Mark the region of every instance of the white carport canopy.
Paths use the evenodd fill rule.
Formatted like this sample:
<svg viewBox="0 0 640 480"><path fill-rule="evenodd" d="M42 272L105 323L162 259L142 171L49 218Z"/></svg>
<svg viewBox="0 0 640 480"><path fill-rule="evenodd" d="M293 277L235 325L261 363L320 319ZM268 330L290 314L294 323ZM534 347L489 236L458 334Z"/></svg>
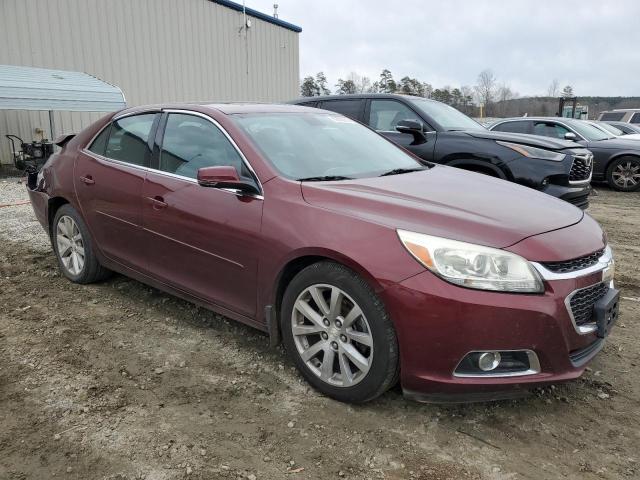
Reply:
<svg viewBox="0 0 640 480"><path fill-rule="evenodd" d="M126 107L125 97L121 89L86 73L79 72L8 65L0 65L0 110L24 110L49 111L49 118L51 125L52 138L54 136L53 111L112 112Z"/></svg>
<svg viewBox="0 0 640 480"><path fill-rule="evenodd" d="M121 109L126 106L124 95L119 88L83 72L44 69L40 68L6 65L0 65L0 109L49 111L54 110L70 111L107 112Z"/></svg>

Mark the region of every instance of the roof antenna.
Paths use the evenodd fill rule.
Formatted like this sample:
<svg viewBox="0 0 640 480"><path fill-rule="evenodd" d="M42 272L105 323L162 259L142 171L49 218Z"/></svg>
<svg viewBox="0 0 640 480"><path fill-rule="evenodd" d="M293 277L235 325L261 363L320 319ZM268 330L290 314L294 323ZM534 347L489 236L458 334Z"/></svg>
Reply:
<svg viewBox="0 0 640 480"><path fill-rule="evenodd" d="M278 18L278 11L277 13L278 8L278 4L276 2L273 6L274 10L273 15L274 18Z"/></svg>

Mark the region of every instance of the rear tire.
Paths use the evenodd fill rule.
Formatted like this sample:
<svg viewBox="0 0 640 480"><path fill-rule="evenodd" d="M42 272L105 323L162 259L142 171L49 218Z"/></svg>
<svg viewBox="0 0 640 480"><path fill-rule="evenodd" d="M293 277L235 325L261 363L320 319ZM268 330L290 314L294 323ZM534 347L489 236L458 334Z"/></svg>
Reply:
<svg viewBox="0 0 640 480"><path fill-rule="evenodd" d="M606 172L607 183L615 190L627 192L638 190L640 187L640 158L627 156L614 159L609 165Z"/></svg>
<svg viewBox="0 0 640 480"><path fill-rule="evenodd" d="M74 283L85 284L92 283L106 278L112 273L107 269L101 266L96 256L91 237L84 221L77 211L70 204L65 204L57 210L52 225L52 242L60 269L65 276Z"/></svg>
<svg viewBox="0 0 640 480"><path fill-rule="evenodd" d="M399 371L399 350L395 329L381 301L370 286L357 274L343 265L328 261L323 261L304 268L289 284L283 298L280 319L284 345L299 371L312 386L323 394L342 402L362 403L378 397L397 382Z"/></svg>

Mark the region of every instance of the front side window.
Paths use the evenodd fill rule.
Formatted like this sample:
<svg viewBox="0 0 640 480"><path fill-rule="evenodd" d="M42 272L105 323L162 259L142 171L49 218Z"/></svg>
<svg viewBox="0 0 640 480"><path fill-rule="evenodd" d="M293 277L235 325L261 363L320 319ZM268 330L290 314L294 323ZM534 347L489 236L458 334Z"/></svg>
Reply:
<svg viewBox="0 0 640 480"><path fill-rule="evenodd" d="M201 168L213 166L234 166L240 175L249 178L250 174L241 157L220 129L208 120L198 116L186 114L171 113L168 116L160 154L159 170L190 178L197 178L197 171Z"/></svg>
<svg viewBox="0 0 640 480"><path fill-rule="evenodd" d="M412 120L422 122L414 112L406 106L399 102L394 100L371 100L369 120L369 126L378 131L396 131L396 127L401 120Z"/></svg>
<svg viewBox="0 0 640 480"><path fill-rule="evenodd" d="M570 130L561 125L553 123L539 122L535 122L533 134L543 136L561 139L565 139L565 134L570 132Z"/></svg>
<svg viewBox="0 0 640 480"><path fill-rule="evenodd" d="M352 99L350 100L336 100L324 101L320 104L320 108L336 112L356 120L360 120L360 114L364 100L358 99Z"/></svg>
<svg viewBox="0 0 640 480"><path fill-rule="evenodd" d="M430 118L445 131L481 130L486 131L484 127L455 108L440 102L432 100L424 99L420 97L408 96L407 101L414 105L420 111L424 112L427 118Z"/></svg>
<svg viewBox="0 0 640 480"><path fill-rule="evenodd" d="M306 179L312 177L337 176L352 178L373 177L397 168L420 169L422 166L416 159L394 144L368 128L346 117L325 113L267 113L263 114L246 114L234 115L234 119L270 163L286 177L294 179Z"/></svg>
<svg viewBox="0 0 640 480"><path fill-rule="evenodd" d="M145 165L150 152L148 144L149 138L156 115L155 113L130 116L114 121L111 125L109 139L106 146L105 156L109 158L140 166Z"/></svg>
<svg viewBox="0 0 640 480"><path fill-rule="evenodd" d="M505 122L496 126L491 130L503 132L518 133L527 134L531 133L530 130L530 121L514 121L510 122Z"/></svg>
<svg viewBox="0 0 640 480"><path fill-rule="evenodd" d="M629 122L635 124L640 124L640 112L638 113L634 113Z"/></svg>

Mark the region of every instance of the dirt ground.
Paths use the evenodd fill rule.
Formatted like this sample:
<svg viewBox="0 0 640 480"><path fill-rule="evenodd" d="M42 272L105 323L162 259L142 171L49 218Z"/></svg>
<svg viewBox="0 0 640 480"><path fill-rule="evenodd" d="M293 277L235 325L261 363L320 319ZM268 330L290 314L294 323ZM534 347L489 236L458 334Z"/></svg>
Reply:
<svg viewBox="0 0 640 480"><path fill-rule="evenodd" d="M64 478L75 479L350 479L640 479L640 272L640 194L622 194L599 188L589 212L605 226L616 254L618 284L622 289L622 316L607 345L580 380L539 391L524 400L461 406L433 406L406 401L397 388L365 406L347 406L323 397L307 387L280 349L269 350L265 335L119 275L98 285L77 286L60 277L48 242L27 205L0 207L0 479ZM24 186L11 179L0 181L0 205L25 201Z"/></svg>

